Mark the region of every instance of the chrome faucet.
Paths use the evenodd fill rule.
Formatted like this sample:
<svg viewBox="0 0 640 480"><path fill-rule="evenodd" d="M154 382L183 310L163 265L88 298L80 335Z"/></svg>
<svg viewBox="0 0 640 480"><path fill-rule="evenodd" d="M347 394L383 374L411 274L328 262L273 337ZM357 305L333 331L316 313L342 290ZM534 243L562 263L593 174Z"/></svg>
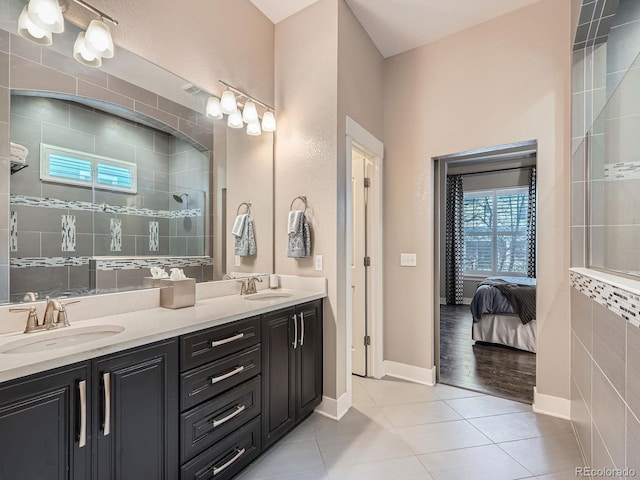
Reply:
<svg viewBox="0 0 640 480"><path fill-rule="evenodd" d="M62 327L70 326L66 310L66 306L73 303L78 303L79 299L62 304L59 300L53 300L46 296L46 304L43 321L39 324L36 308L35 306L25 307L13 307L8 310L12 312L18 312L25 311L29 312L25 328L24 333L30 333Z"/></svg>
<svg viewBox="0 0 640 480"><path fill-rule="evenodd" d="M254 276L252 276L247 280L246 293L249 294L254 294L257 292L256 287L256 283L257 281L262 282L262 278Z"/></svg>

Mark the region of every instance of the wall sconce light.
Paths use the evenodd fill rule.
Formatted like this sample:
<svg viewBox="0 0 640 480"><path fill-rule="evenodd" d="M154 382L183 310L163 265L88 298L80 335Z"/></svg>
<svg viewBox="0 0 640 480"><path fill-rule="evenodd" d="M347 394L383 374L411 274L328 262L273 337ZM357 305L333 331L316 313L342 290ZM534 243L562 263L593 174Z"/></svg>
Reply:
<svg viewBox="0 0 640 480"><path fill-rule="evenodd" d="M246 130L248 135L256 136L261 135L262 131L269 132L274 132L276 129L276 123L273 107L261 102L253 97L220 80L219 82L225 89L222 94L220 99L214 96L209 97L206 108L206 116L213 119L219 119L223 118L223 114L228 114L227 125L231 128L243 128L244 124L248 124ZM261 122L256 103L265 109ZM244 105L238 100L245 99Z"/></svg>
<svg viewBox="0 0 640 480"><path fill-rule="evenodd" d="M42 46L51 46L53 41L52 33L60 33L64 31L64 13L68 8L67 0L30 0L24 8L18 20L18 33L25 39ZM101 67L103 58L112 58L114 54L114 44L109 28L103 20L107 20L113 24L118 25L117 21L82 0L72 0L76 3L89 10L100 17L100 20L92 20L85 32L80 32L74 45L73 57L79 62L90 67Z"/></svg>

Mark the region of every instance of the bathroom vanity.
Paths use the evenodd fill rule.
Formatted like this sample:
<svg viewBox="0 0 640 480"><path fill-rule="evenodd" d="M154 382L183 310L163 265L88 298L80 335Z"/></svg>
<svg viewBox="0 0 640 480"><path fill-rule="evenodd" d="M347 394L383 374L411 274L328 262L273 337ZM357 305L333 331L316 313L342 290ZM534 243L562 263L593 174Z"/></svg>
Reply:
<svg viewBox="0 0 640 480"><path fill-rule="evenodd" d="M118 334L78 345L26 353L13 353L15 341L50 333L0 335L0 388L0 478L95 479L172 479L231 478L310 414L322 399L322 347L323 289L309 290L287 289L274 296L266 289L251 300L236 294L198 300L194 307L174 311L156 308L72 322L69 332L106 325L124 327ZM46 365L61 365L50 370Z"/></svg>

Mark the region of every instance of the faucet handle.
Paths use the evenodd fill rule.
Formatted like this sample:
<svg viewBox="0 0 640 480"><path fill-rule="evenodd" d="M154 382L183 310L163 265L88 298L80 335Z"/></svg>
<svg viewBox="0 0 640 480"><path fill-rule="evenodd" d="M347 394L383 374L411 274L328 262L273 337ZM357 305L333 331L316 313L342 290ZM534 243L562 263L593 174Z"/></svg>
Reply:
<svg viewBox="0 0 640 480"><path fill-rule="evenodd" d="M68 302L64 302L56 301L56 305L58 308L58 316L56 321L56 325L64 327L70 326L66 309L67 306L72 304L79 303L81 300L73 300Z"/></svg>
<svg viewBox="0 0 640 480"><path fill-rule="evenodd" d="M8 310L11 312L19 312L28 311L29 313L27 320L25 328L24 333L30 333L36 330L39 325L39 323L35 306L29 307L13 307Z"/></svg>

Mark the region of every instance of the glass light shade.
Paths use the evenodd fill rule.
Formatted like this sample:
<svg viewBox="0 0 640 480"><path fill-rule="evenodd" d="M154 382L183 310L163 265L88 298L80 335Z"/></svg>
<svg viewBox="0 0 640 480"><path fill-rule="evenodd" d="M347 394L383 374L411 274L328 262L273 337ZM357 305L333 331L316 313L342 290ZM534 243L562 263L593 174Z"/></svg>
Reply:
<svg viewBox="0 0 640 480"><path fill-rule="evenodd" d="M28 13L28 7L25 5L18 20L18 33L24 38L32 42L42 46L48 46L52 45L52 33L37 26L31 19Z"/></svg>
<svg viewBox="0 0 640 480"><path fill-rule="evenodd" d="M220 100L216 97L212 96L207 100L206 112L206 116L210 118L217 119L223 119L223 114L221 108Z"/></svg>
<svg viewBox="0 0 640 480"><path fill-rule="evenodd" d="M275 117L273 112L269 111L268 111L264 113L262 120L262 130L266 132L274 132L276 129L276 122Z"/></svg>
<svg viewBox="0 0 640 480"><path fill-rule="evenodd" d="M27 7L28 13L31 21L39 27L51 33L60 33L64 31L64 19L59 5L57 0L30 0Z"/></svg>
<svg viewBox="0 0 640 480"><path fill-rule="evenodd" d="M255 103L250 101L247 101L244 106L243 111L243 121L248 124L252 122L258 121L259 118Z"/></svg>
<svg viewBox="0 0 640 480"><path fill-rule="evenodd" d="M227 125L231 128L242 128L244 125L242 118L242 115L240 111L236 109L235 111L230 114L229 113Z"/></svg>
<svg viewBox="0 0 640 480"><path fill-rule="evenodd" d="M236 99L234 93L230 90L225 90L223 93L220 101L221 105L221 109L224 114L230 114L237 111L237 104Z"/></svg>
<svg viewBox="0 0 640 480"><path fill-rule="evenodd" d="M247 131L246 129L247 134L253 136L257 136L261 135L262 132L259 120L257 118L256 120L248 123L247 126Z"/></svg>
<svg viewBox="0 0 640 480"><path fill-rule="evenodd" d="M87 48L85 38L85 32L81 31L78 36L74 44L73 55L74 59L83 64L87 66L94 67L100 67L102 63L101 57L94 55L94 53Z"/></svg>
<svg viewBox="0 0 640 480"><path fill-rule="evenodd" d="M114 43L108 26L102 20L92 20L87 29L85 35L85 45L96 57L111 58L114 56Z"/></svg>

